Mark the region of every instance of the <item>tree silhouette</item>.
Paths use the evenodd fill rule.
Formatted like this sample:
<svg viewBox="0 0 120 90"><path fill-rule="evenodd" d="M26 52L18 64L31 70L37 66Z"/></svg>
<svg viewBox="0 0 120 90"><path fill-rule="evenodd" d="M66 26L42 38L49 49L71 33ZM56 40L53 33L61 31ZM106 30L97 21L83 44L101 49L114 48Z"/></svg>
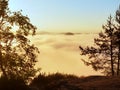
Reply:
<svg viewBox="0 0 120 90"><path fill-rule="evenodd" d="M2 75L3 76L9 79L10 78L21 78L25 80L27 80L31 77L32 77L36 74L37 70L37 69L34 68L35 64L37 61L36 57L36 53L39 53L38 49L34 45L30 44L30 41L27 36L30 34L35 35L36 27L30 23L30 19L26 16L22 15L21 11L13 12L12 13L8 7L8 0L0 0L0 71Z"/></svg>
<svg viewBox="0 0 120 90"><path fill-rule="evenodd" d="M114 33L115 31L112 17L110 17L112 16L108 17L107 24L105 25L103 25L103 29L104 31L99 33L99 37L94 39L95 46L88 47L88 46L85 48L84 48L81 46L79 47L81 52L81 55L88 55L89 59L87 62L87 60L83 60L83 61L86 65L90 65L92 66L94 70L102 70L103 72L104 73L108 75L112 75L113 76L115 72L114 69L115 60L113 60L117 57L113 54L117 51L115 51L114 40Z"/></svg>
<svg viewBox="0 0 120 90"><path fill-rule="evenodd" d="M115 43L116 41L115 45L116 43L118 50L118 54L117 52L118 56L117 67L117 75L119 75L120 67L120 6L119 8L116 12L115 20L117 24L118 25L115 25L116 32L115 33L116 38Z"/></svg>
<svg viewBox="0 0 120 90"><path fill-rule="evenodd" d="M92 65L93 69L98 70L103 70L104 73L114 76L115 75L120 75L120 5L119 8L116 12L115 18L113 21L113 18L111 16L108 18L107 23L106 25L103 25L104 32L99 33L99 38L95 38L94 40L95 46L93 47L88 47L84 48L81 46L80 45L81 55L88 55L89 59L90 59L89 61L83 60L86 65Z"/></svg>

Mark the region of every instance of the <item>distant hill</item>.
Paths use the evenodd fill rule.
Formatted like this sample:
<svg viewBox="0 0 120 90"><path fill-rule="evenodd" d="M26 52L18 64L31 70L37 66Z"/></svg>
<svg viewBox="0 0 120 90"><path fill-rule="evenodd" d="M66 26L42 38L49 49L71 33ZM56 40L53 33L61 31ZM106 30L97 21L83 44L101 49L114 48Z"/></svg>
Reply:
<svg viewBox="0 0 120 90"><path fill-rule="evenodd" d="M74 35L74 33L70 32L68 32L63 34L67 35Z"/></svg>
<svg viewBox="0 0 120 90"><path fill-rule="evenodd" d="M68 32L60 32L62 33L58 32L51 32L41 31L36 33L42 35L48 34L46 35L55 35L57 34L60 35L58 34L63 35L73 35L80 34L82 33L78 33Z"/></svg>

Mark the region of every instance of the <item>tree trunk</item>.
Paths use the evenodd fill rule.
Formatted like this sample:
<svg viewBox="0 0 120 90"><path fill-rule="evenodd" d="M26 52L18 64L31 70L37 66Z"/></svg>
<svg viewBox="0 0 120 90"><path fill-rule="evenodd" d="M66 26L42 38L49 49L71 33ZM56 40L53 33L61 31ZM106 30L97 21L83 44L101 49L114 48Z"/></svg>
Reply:
<svg viewBox="0 0 120 90"><path fill-rule="evenodd" d="M3 63L2 54L0 50L0 68L3 74L3 77L4 75L7 79L8 78L4 68L3 65Z"/></svg>
<svg viewBox="0 0 120 90"><path fill-rule="evenodd" d="M114 75L114 68L113 55L113 45L112 47L113 43L111 39L110 51L111 53L110 58L111 56L111 73L113 77Z"/></svg>
<svg viewBox="0 0 120 90"><path fill-rule="evenodd" d="M120 44L118 47L118 56L117 69L117 76L119 76L120 64Z"/></svg>

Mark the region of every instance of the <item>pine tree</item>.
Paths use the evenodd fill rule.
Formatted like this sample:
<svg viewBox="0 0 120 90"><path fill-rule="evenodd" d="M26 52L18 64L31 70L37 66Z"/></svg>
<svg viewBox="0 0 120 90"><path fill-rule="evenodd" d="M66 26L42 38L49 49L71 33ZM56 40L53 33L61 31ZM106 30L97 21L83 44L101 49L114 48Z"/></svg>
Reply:
<svg viewBox="0 0 120 90"><path fill-rule="evenodd" d="M93 69L97 71L98 70L104 71L102 72L105 73L105 74L114 76L115 74L114 66L115 62L115 58L116 58L114 54L115 50L114 43L114 31L115 31L114 29L113 20L111 16L109 18L108 16L107 24L105 25L103 25L103 29L104 31L99 33L99 37L94 39L95 46L88 47L88 46L85 48L84 48L81 46L79 47L81 52L81 55L87 55L89 58L89 60L82 60L85 64L89 66L90 64L93 68Z"/></svg>
<svg viewBox="0 0 120 90"><path fill-rule="evenodd" d="M118 55L117 68L117 75L119 75L120 67L120 6L119 8L116 12L115 20L117 24L115 26L116 31L115 34L116 38L115 43L117 45L118 49Z"/></svg>

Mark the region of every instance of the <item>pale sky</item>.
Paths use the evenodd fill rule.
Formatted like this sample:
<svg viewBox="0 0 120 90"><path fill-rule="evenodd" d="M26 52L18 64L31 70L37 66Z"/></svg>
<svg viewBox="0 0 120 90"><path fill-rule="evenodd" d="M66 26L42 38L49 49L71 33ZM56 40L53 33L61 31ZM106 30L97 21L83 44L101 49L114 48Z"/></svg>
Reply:
<svg viewBox="0 0 120 90"><path fill-rule="evenodd" d="M32 23L37 26L38 30L39 31L58 32L98 32L102 29L101 26L105 23L107 18L110 14L113 16L115 15L115 11L118 9L120 2L120 0L9 0L9 5L11 10L14 11L23 10L23 14L26 15L28 15L30 18Z"/></svg>

